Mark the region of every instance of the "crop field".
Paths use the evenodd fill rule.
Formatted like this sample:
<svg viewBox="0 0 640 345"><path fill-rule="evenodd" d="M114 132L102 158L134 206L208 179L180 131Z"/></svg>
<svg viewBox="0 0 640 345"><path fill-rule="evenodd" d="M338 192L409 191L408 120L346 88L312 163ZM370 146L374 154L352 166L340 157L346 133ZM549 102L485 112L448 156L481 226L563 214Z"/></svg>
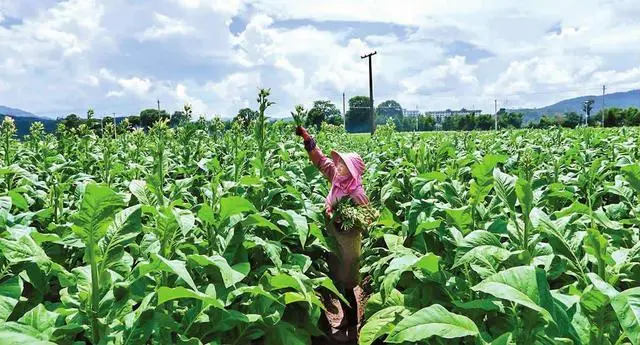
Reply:
<svg viewBox="0 0 640 345"><path fill-rule="evenodd" d="M323 310L320 292L330 292L343 299L340 289L328 276L326 257L331 244L324 227L323 208L329 185L311 163L291 123L278 122L228 130L195 124L172 128L161 122L149 129L117 132L108 125L101 137L84 127L47 134L36 124L27 137L17 140L10 120L4 120L0 133L0 344L226 344L305 345L321 335L319 323ZM368 298L359 344L640 344L640 130L636 128L599 129L595 128L403 134L381 125L374 136L351 136L335 126L313 133L320 148L359 152L366 164L364 187L380 217L364 236L361 273Z"/></svg>

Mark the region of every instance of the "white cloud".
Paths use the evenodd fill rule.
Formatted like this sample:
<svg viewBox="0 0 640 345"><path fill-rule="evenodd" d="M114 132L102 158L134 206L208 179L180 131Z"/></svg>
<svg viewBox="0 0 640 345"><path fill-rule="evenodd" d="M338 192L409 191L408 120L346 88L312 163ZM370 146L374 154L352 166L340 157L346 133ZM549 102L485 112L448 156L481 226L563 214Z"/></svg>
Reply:
<svg viewBox="0 0 640 345"><path fill-rule="evenodd" d="M194 117L198 117L202 114L207 113L209 109L205 102L195 97L193 97L187 94L187 88L182 84L178 84L175 89L174 94L175 98L179 101L185 104L190 104L194 113Z"/></svg>
<svg viewBox="0 0 640 345"><path fill-rule="evenodd" d="M99 113L137 113L159 99L169 112L181 108L186 101L199 111L216 112L228 118L241 107L256 107L257 87L270 87L275 104L269 116L286 116L298 102L309 106L314 99L329 99L340 105L343 91L348 97L368 94L368 65L359 55L376 49L373 64L375 102L393 98L408 108L433 109L477 106L492 112L494 99L509 100L510 106L542 106L606 83L609 90L640 86L639 46L635 42L640 35L640 8L635 0L545 0L518 3L510 0L481 1L329 0L322 2L271 0L170 0L150 2L79 0L15 1L0 0L0 15L12 25L0 26L0 78L3 88L0 103L47 115L63 115L68 112L84 113L90 105Z"/></svg>
<svg viewBox="0 0 640 345"><path fill-rule="evenodd" d="M237 14L244 6L244 0L172 0L181 6L188 9L197 9L202 8L209 9L216 12L220 12L233 15Z"/></svg>
<svg viewBox="0 0 640 345"><path fill-rule="evenodd" d="M139 41L156 40L171 36L182 36L194 33L196 29L188 25L182 20L171 18L165 15L155 12L154 17L156 24L146 29L139 35Z"/></svg>
<svg viewBox="0 0 640 345"><path fill-rule="evenodd" d="M461 91L478 85L478 81L474 74L476 66L467 64L464 56L455 56L446 60L446 63L424 71L417 75L405 79L400 82L408 93L428 93L454 89Z"/></svg>
<svg viewBox="0 0 640 345"><path fill-rule="evenodd" d="M78 80L80 83L95 87L99 85L100 83L100 79L97 77L93 75L87 75L85 76L78 79Z"/></svg>
<svg viewBox="0 0 640 345"><path fill-rule="evenodd" d="M152 84L149 79L143 79L136 77L125 79L118 79L118 83L124 90L132 93L139 96L143 96L148 93L151 88Z"/></svg>
<svg viewBox="0 0 640 345"><path fill-rule="evenodd" d="M120 97L124 96L124 91L112 91L114 90L110 91L106 94L107 99L108 98L116 97Z"/></svg>

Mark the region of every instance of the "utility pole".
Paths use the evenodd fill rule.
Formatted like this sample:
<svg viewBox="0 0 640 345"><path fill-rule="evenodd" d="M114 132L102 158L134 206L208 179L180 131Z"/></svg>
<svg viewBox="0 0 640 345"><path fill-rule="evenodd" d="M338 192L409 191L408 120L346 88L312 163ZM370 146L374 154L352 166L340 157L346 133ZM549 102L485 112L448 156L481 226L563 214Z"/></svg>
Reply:
<svg viewBox="0 0 640 345"><path fill-rule="evenodd" d="M158 98L157 103L157 110L160 111L160 102Z"/></svg>
<svg viewBox="0 0 640 345"><path fill-rule="evenodd" d="M375 130L375 115L373 95L373 90L372 67L372 61L371 57L377 54L377 51L372 52L374 53L370 53L360 57L363 59L368 58L369 68L369 80L370 102L370 119L371 131L371 135L373 135Z"/></svg>
<svg viewBox="0 0 640 345"><path fill-rule="evenodd" d="M602 87L602 93L603 91L602 98L602 110L601 108L602 116L602 124L601 124L604 129L605 113L605 105L604 101L605 95L606 87L604 84Z"/></svg>
<svg viewBox="0 0 640 345"><path fill-rule="evenodd" d="M343 104L343 124L346 131L346 107L345 94L344 91L342 96Z"/></svg>
<svg viewBox="0 0 640 345"><path fill-rule="evenodd" d="M497 103L497 99L494 99L494 106L495 118L494 116L495 124L495 129L497 132L498 128L498 120Z"/></svg>

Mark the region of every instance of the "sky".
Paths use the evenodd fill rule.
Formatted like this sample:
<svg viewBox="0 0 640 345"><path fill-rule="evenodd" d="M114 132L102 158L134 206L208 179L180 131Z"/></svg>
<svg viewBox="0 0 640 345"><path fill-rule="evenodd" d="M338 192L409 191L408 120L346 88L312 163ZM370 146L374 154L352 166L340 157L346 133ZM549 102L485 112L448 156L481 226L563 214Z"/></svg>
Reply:
<svg viewBox="0 0 640 345"><path fill-rule="evenodd" d="M602 94L602 85L607 84L607 93L640 88L640 8L635 0L326 0L322 1L284 0L0 0L0 105L18 108L43 116L65 116L70 113L83 114L91 107L97 116L138 114L142 109L156 107L159 99L162 108L172 112L190 103L196 115L231 117L242 107L257 108L258 88L269 88L275 105L266 112L273 118L289 116L297 103L310 107L314 100L329 100L342 108L342 96L368 95L368 63L360 56L376 50L372 60L375 104L392 98L408 109L430 110L474 108L493 113L496 100L499 108L540 107L574 96Z"/></svg>

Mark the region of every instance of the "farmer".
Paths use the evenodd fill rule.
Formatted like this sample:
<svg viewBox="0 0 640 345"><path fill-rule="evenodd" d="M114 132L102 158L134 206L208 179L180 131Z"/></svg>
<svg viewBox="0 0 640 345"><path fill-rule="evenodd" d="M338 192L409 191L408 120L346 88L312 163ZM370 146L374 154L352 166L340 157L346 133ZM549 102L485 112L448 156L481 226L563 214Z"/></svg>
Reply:
<svg viewBox="0 0 640 345"><path fill-rule="evenodd" d="M368 204L369 201L363 189L361 177L365 169L365 165L358 153L340 153L335 151L331 151L331 159L325 156L317 146L314 138L302 127L298 126L295 133L304 139L304 146L313 164L331 183L331 188L325 202L325 222L328 234L337 240L338 252L330 254L328 260L331 278L336 281L345 292L345 296L351 306L343 305L340 300L330 295L324 297L327 310L325 314L331 330L330 335L335 342L357 340L357 333L362 317L361 313L363 308L360 304L361 291L360 287L359 262L361 250L361 229L352 229L345 232L341 231L339 221L331 221L333 214L333 208L341 198L349 197L358 205Z"/></svg>

